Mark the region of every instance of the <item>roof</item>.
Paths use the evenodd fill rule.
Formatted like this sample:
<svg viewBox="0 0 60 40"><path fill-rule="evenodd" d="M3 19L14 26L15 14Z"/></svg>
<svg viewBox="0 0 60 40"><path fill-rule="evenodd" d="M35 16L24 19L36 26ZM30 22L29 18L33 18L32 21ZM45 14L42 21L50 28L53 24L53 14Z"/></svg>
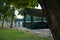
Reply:
<svg viewBox="0 0 60 40"><path fill-rule="evenodd" d="M40 9L35 9L25 8L24 11L24 13L28 14L26 15L38 16L42 16L43 14L42 10Z"/></svg>

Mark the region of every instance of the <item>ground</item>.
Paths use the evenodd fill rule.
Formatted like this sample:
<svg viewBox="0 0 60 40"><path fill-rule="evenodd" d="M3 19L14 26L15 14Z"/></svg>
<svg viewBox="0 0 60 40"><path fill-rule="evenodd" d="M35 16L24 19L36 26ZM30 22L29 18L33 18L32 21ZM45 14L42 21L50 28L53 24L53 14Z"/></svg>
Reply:
<svg viewBox="0 0 60 40"><path fill-rule="evenodd" d="M1 30L0 28L0 40L52 40L50 39L45 37L41 37L31 33L20 30L17 30L13 29L15 30L11 29L3 29Z"/></svg>

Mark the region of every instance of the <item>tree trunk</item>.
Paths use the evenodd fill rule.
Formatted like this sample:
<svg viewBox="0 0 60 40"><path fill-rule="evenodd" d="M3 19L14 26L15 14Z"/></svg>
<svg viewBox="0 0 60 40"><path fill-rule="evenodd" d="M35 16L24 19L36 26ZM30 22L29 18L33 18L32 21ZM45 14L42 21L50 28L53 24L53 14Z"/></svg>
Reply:
<svg viewBox="0 0 60 40"><path fill-rule="evenodd" d="M11 25L10 28L14 27L13 26L14 14L14 8L13 8L11 13L12 13Z"/></svg>
<svg viewBox="0 0 60 40"><path fill-rule="evenodd" d="M0 28L3 28L4 24L5 16L5 12L4 15L2 23L2 27Z"/></svg>
<svg viewBox="0 0 60 40"><path fill-rule="evenodd" d="M26 23L26 13L24 13L24 27Z"/></svg>
<svg viewBox="0 0 60 40"><path fill-rule="evenodd" d="M3 11L4 15L3 13L4 17L3 15L2 27L1 27L2 29L4 25L4 21L6 16L7 9L7 6L5 6ZM6 9L5 10L5 8L6 8Z"/></svg>
<svg viewBox="0 0 60 40"><path fill-rule="evenodd" d="M60 40L60 0L39 0L37 1L41 4L44 14L45 14L50 28L53 36L54 40Z"/></svg>
<svg viewBox="0 0 60 40"><path fill-rule="evenodd" d="M13 13L11 21L11 25L10 28L14 27L13 26L14 15Z"/></svg>

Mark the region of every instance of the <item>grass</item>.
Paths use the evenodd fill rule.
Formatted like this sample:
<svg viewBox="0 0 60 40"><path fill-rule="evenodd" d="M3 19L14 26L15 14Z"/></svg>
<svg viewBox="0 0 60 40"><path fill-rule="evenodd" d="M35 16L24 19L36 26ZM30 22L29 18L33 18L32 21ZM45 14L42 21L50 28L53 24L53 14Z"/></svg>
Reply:
<svg viewBox="0 0 60 40"><path fill-rule="evenodd" d="M34 34L33 34L19 30L15 30L9 29L11 30L7 29L8 30L5 29L1 30L0 28L0 40L51 40L49 38L41 37Z"/></svg>

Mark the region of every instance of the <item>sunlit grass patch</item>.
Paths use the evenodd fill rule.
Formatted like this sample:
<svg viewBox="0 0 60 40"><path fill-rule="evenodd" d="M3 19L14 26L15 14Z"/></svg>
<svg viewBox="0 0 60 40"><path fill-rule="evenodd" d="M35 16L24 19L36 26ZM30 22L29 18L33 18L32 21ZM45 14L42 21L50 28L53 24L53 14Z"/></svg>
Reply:
<svg viewBox="0 0 60 40"><path fill-rule="evenodd" d="M3 30L0 30L0 40L49 40L49 38L41 37L31 33L25 32L21 30L10 30L12 29L6 30L7 29Z"/></svg>

